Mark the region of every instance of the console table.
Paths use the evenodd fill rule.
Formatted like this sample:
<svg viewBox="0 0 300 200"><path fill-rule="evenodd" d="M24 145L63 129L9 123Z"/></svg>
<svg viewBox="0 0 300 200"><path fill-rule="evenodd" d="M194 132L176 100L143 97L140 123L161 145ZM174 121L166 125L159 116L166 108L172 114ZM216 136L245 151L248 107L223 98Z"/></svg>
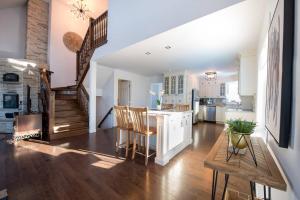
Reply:
<svg viewBox="0 0 300 200"><path fill-rule="evenodd" d="M213 178L211 199L216 199L216 191L218 176L218 172L221 172L225 174L225 179L223 192L222 199L224 199L227 187L228 181L230 176L234 176L249 181L251 190L251 198L254 199L255 183L263 184L264 188L264 199L267 199L267 192L268 192L268 199L271 199L271 188L274 188L285 191L287 186L279 170L266 145L261 138L257 137L251 137L252 142L257 161L257 168L254 162L248 149L244 155L239 154L237 155L233 155L231 159L227 162L226 161L228 137L224 131L220 136L210 152L204 162L204 166L213 170ZM266 193L266 187L268 187L268 190Z"/></svg>

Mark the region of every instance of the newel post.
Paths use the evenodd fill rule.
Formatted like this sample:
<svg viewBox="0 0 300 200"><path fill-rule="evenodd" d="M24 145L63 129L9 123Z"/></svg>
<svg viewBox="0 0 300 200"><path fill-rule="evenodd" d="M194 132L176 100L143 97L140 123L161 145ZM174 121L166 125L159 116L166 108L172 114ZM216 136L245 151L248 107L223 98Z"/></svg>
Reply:
<svg viewBox="0 0 300 200"><path fill-rule="evenodd" d="M94 28L93 23L94 19L93 18L89 18L89 29L90 43L90 49L93 49L94 47Z"/></svg>

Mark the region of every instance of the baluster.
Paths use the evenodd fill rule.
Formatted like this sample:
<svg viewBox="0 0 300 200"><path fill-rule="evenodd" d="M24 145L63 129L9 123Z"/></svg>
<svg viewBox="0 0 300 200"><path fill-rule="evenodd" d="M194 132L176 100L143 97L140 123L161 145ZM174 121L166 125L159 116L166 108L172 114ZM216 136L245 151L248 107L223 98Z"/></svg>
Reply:
<svg viewBox="0 0 300 200"><path fill-rule="evenodd" d="M94 37L94 32L93 23L94 19L92 18L90 18L89 24L89 28L90 32L89 35L90 39L89 37L90 41L90 49L93 49L94 38L93 35Z"/></svg>

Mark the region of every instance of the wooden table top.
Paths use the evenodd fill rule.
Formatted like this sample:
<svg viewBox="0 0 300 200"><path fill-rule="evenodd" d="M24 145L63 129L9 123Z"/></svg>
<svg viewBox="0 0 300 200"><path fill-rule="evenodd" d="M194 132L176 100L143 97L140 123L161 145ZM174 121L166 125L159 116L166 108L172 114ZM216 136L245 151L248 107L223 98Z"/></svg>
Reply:
<svg viewBox="0 0 300 200"><path fill-rule="evenodd" d="M228 138L224 131L220 136L210 152L209 153L204 162L205 167L244 179L265 185L274 188L285 191L287 186L275 162L262 138L256 137L251 137L251 139L256 157L257 163L257 168L251 156L249 149L247 149L245 155L232 155L231 159L226 163L226 155Z"/></svg>

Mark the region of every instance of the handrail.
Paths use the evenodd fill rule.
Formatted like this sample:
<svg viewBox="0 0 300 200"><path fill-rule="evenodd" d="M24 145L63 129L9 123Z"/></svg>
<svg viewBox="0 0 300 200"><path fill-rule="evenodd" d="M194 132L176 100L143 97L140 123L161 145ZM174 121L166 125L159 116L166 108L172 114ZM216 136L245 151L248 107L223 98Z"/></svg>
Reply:
<svg viewBox="0 0 300 200"><path fill-rule="evenodd" d="M96 19L90 18L88 30L87 31L82 44L80 50L76 52L76 74L77 88L78 102L81 108L88 114L88 106L89 96L83 84L83 82L90 67L90 61L94 52L96 48L106 43L107 43L107 22L108 12L106 11Z"/></svg>
<svg viewBox="0 0 300 200"><path fill-rule="evenodd" d="M100 46L106 43L107 43L107 23L108 11L106 11L96 19L90 18L89 28L88 29L85 36L81 47L79 51L76 53L77 59L76 58L77 68L76 66L77 71L76 80L78 81L77 85L77 89L81 85L89 69L89 63L93 54L95 49Z"/></svg>
<svg viewBox="0 0 300 200"><path fill-rule="evenodd" d="M81 84L77 91L78 98L78 102L82 110L87 114L88 114L88 109L89 95L84 86L82 85Z"/></svg>
<svg viewBox="0 0 300 200"><path fill-rule="evenodd" d="M111 113L113 111L113 107L112 106L101 121L98 126L98 128L101 128L102 125L107 118Z"/></svg>

